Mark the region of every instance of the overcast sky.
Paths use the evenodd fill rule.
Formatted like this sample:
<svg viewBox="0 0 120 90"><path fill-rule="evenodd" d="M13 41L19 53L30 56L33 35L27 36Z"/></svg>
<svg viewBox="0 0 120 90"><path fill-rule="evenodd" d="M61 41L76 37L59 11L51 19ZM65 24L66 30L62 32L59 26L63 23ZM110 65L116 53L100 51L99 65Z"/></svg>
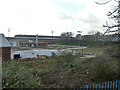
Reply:
<svg viewBox="0 0 120 90"><path fill-rule="evenodd" d="M105 23L105 22L107 19L106 13L107 14L109 10L114 8L113 3L115 2L112 2L106 5L98 5L94 2L97 2L95 1L102 2L106 0L0 0L0 33L4 33L6 37L7 36L9 35L8 32L8 28L10 28L10 36L13 36L17 34L24 34L37 35L35 34L42 35L52 35L51 33L52 29L54 31L53 35L59 35L63 32L72 32L76 34L78 33L75 33L79 30L82 31L82 34L87 34L89 31L94 30L103 31L106 29L101 26Z"/></svg>

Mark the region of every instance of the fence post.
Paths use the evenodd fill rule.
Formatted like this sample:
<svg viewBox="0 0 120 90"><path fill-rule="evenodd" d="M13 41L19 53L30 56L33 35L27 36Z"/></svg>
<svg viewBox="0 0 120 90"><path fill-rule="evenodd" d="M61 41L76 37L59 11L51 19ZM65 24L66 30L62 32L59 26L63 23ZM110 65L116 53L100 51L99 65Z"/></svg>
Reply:
<svg viewBox="0 0 120 90"><path fill-rule="evenodd" d="M88 90L88 85L85 86L86 90Z"/></svg>
<svg viewBox="0 0 120 90"><path fill-rule="evenodd" d="M97 83L96 85L96 90L97 90Z"/></svg>
<svg viewBox="0 0 120 90"><path fill-rule="evenodd" d="M89 89L91 90L91 86L90 84Z"/></svg>
<svg viewBox="0 0 120 90"><path fill-rule="evenodd" d="M114 90L115 81L113 81L113 88Z"/></svg>
<svg viewBox="0 0 120 90"><path fill-rule="evenodd" d="M104 84L102 82L102 90L103 90L103 86Z"/></svg>
<svg viewBox="0 0 120 90"><path fill-rule="evenodd" d="M117 79L116 81L116 85L115 86L116 90L117 90Z"/></svg>
<svg viewBox="0 0 120 90"><path fill-rule="evenodd" d="M108 90L109 90L109 81L107 85Z"/></svg>
<svg viewBox="0 0 120 90"><path fill-rule="evenodd" d="M83 87L83 90L85 90L85 87Z"/></svg>
<svg viewBox="0 0 120 90"><path fill-rule="evenodd" d="M120 86L119 88L120 84L120 79L118 82L118 89L120 89Z"/></svg>
<svg viewBox="0 0 120 90"><path fill-rule="evenodd" d="M81 86L80 89L81 90Z"/></svg>
<svg viewBox="0 0 120 90"><path fill-rule="evenodd" d="M94 90L94 83L93 85L93 90Z"/></svg>
<svg viewBox="0 0 120 90"><path fill-rule="evenodd" d="M100 90L100 83L99 85L99 90Z"/></svg>
<svg viewBox="0 0 120 90"><path fill-rule="evenodd" d="M110 89L111 90L112 86L112 82L111 80Z"/></svg>
<svg viewBox="0 0 120 90"><path fill-rule="evenodd" d="M106 81L105 83L105 90L106 90Z"/></svg>

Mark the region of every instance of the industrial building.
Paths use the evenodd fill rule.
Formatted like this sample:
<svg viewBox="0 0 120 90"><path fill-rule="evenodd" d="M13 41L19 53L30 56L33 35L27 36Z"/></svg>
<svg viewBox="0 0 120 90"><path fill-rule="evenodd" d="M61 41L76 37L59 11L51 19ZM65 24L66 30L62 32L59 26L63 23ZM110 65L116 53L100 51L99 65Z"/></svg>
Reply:
<svg viewBox="0 0 120 90"><path fill-rule="evenodd" d="M36 35L16 35L13 37L7 37L7 40L11 43L9 44L13 47L21 46L22 47L44 47L48 45L48 44L52 44L58 42L58 41L60 38L60 36L50 36Z"/></svg>

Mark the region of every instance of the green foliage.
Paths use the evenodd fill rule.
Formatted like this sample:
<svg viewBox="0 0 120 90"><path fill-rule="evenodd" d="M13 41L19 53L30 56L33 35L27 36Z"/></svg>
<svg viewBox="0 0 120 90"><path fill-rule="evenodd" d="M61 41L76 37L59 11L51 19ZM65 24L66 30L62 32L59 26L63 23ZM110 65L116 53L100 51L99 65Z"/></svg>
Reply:
<svg viewBox="0 0 120 90"><path fill-rule="evenodd" d="M71 53L73 52L69 52L63 51L60 56L56 56L55 59L56 60L55 63L55 68L64 67L66 67L70 65L71 67L72 65L72 64L75 59L75 56Z"/></svg>
<svg viewBox="0 0 120 90"><path fill-rule="evenodd" d="M109 47L105 49L104 53L113 57L118 58L120 59L120 46L118 45L114 46L116 45Z"/></svg>
<svg viewBox="0 0 120 90"><path fill-rule="evenodd" d="M118 67L120 67L120 62L119 64L120 60L120 44L114 44L114 46L109 47L104 50L104 54L106 55L110 55L108 56L114 58L117 62L118 63ZM120 70L119 68L118 70L118 74L119 76L118 76L120 80Z"/></svg>
<svg viewBox="0 0 120 90"><path fill-rule="evenodd" d="M104 55L100 56L96 58L94 59L96 59L93 64L93 68L91 69L93 69L92 73L93 73L94 80L97 81L106 81L115 80L113 79L117 78L118 73L119 72L115 71L115 65L117 65L113 63L115 63L114 60L113 60L110 58L106 56L102 56ZM118 71L118 68L117 69Z"/></svg>
<svg viewBox="0 0 120 90"><path fill-rule="evenodd" d="M108 81L118 79L118 63L115 57L111 57L111 55L105 55L99 54L103 56L98 56L94 58L81 58L80 56L74 55L73 56L72 52L67 52L63 51L60 56L55 55L53 58L48 58L42 59L36 58L38 59L29 59L14 61L9 62L11 63L3 63L3 71L2 75L3 81L2 80L3 88L26 88L67 88L78 87L83 86L87 84L97 82ZM94 51L93 53L96 51L103 51L103 49L101 48L92 48L88 51L90 52Z"/></svg>
<svg viewBox="0 0 120 90"><path fill-rule="evenodd" d="M9 88L7 87L12 88L14 88L12 87L17 88L24 88L39 87L41 85L40 78L37 76L32 75L30 71L23 65L17 65L17 63L15 62L10 62L12 63L7 63L3 66L2 71L3 71L2 74L2 80L3 78L2 83L3 87L2 85L3 88Z"/></svg>

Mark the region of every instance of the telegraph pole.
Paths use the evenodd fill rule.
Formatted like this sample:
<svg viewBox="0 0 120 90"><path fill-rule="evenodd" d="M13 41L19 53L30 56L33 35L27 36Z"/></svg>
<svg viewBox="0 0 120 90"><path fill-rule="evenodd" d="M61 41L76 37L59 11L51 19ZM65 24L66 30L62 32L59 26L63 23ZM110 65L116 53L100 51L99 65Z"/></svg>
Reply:
<svg viewBox="0 0 120 90"><path fill-rule="evenodd" d="M36 47L38 47L38 34L36 34Z"/></svg>
<svg viewBox="0 0 120 90"><path fill-rule="evenodd" d="M51 31L52 35L52 45L53 43L53 30Z"/></svg>
<svg viewBox="0 0 120 90"><path fill-rule="evenodd" d="M10 37L10 28L8 28L8 37Z"/></svg>
<svg viewBox="0 0 120 90"><path fill-rule="evenodd" d="M82 33L82 31L77 31L80 35L79 40L80 40L79 42L79 46L80 48L81 40L81 34L79 33ZM82 55L83 53L83 47L82 49Z"/></svg>

